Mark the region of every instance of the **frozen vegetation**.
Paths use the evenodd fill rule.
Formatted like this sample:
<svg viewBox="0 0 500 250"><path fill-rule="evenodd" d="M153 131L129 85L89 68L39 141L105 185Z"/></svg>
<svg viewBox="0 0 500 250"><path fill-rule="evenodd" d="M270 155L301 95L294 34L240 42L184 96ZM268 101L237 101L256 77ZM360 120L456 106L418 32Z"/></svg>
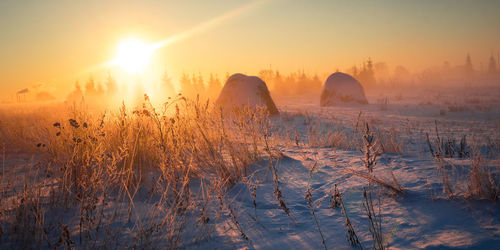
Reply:
<svg viewBox="0 0 500 250"><path fill-rule="evenodd" d="M270 249L431 248L471 248L494 249L500 247L500 160L500 90L494 87L471 89L419 89L411 91L387 91L366 96L369 104L320 107L318 97L274 97L280 116L270 116L262 109L243 109L236 114L225 114L208 103L178 97L159 107L151 105L146 95L142 105L101 112L89 110L83 106L48 105L40 107L25 105L3 105L0 114L0 139L2 154L2 173L0 181L0 248L184 248L223 249L246 248Z"/></svg>

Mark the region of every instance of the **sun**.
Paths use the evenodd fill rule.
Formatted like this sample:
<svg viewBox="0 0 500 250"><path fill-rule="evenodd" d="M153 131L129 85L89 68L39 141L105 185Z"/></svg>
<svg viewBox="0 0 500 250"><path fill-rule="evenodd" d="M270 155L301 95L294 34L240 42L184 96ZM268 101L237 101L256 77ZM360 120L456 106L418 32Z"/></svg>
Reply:
<svg viewBox="0 0 500 250"><path fill-rule="evenodd" d="M150 63L154 49L154 46L146 43L138 39L128 39L123 41L118 45L116 57L112 61L112 65L116 65L126 72L130 74L138 74L144 72Z"/></svg>

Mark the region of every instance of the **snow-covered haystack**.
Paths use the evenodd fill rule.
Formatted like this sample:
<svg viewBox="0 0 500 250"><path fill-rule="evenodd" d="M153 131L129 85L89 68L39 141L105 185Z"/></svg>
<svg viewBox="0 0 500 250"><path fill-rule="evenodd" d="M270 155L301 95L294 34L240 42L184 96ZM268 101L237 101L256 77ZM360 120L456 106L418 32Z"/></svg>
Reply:
<svg viewBox="0 0 500 250"><path fill-rule="evenodd" d="M337 72L330 75L326 81L321 94L320 106L332 106L337 104L346 103L353 103L366 104L368 103L364 93L364 90L362 86L356 79L349 75L341 72Z"/></svg>
<svg viewBox="0 0 500 250"><path fill-rule="evenodd" d="M270 114L279 114L275 104L272 99L269 91L264 81L255 76L249 76L237 73L229 77L224 86L216 102L216 104L230 110L245 107L266 107Z"/></svg>

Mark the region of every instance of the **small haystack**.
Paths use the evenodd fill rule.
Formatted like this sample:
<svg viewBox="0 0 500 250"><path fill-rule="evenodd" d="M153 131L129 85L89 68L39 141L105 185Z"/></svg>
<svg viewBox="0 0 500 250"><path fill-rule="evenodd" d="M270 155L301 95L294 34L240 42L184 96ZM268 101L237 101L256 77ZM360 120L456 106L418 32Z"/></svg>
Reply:
<svg viewBox="0 0 500 250"><path fill-rule="evenodd" d="M333 106L338 104L349 103L367 104L368 103L362 86L356 79L349 75L341 72L337 72L330 75L326 81L321 94L320 105L321 107L329 106Z"/></svg>

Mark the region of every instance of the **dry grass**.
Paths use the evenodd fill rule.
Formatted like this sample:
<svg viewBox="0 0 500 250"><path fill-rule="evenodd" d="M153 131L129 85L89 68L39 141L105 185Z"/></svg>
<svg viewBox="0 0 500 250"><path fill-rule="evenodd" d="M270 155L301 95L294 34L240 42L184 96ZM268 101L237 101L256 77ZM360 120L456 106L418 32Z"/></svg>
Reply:
<svg viewBox="0 0 500 250"><path fill-rule="evenodd" d="M471 166L470 170L468 174L467 191L465 194L466 198L496 200L500 199L500 188L496 182L490 170L484 166L484 161L481 156L481 152L477 152L470 158Z"/></svg>
<svg viewBox="0 0 500 250"><path fill-rule="evenodd" d="M392 127L391 128L387 130L383 129L380 128L376 129L376 133L378 142L379 143L381 152L386 153L400 153L404 152L404 146L406 142L406 141L396 128Z"/></svg>
<svg viewBox="0 0 500 250"><path fill-rule="evenodd" d="M325 238L321 229L320 224L316 215L315 209L316 205L313 200L313 193L314 189L311 186L312 178L315 171L318 166L317 161L315 161L309 168L309 175L308 180L307 187L304 198L306 201L309 208L319 234L322 240L322 244L325 249L329 249L328 248L326 244Z"/></svg>
<svg viewBox="0 0 500 250"><path fill-rule="evenodd" d="M168 249L180 247L192 241L185 230L194 215L202 226L217 218L212 211L207 211L208 204L220 200L224 210L230 212L231 219L244 238L248 239L239 223L233 207L224 201L223 190L240 180L248 174L248 165L260 160L265 152L272 152L274 147L269 139L269 121L266 111L259 109L245 109L233 114L224 113L207 102L191 101L180 96L159 107L154 107L146 95L143 104L131 110L124 105L116 112L97 112L88 110L83 105L37 109L1 110L0 115L0 145L6 145L3 168L19 157L19 152L28 152L37 155L40 169L31 179L16 184L8 183L13 181L6 173L2 174L0 205L1 245L7 248L14 247L31 248L36 246L72 248L78 246L106 248L118 247L151 248L159 241L166 241ZM194 194L191 188L194 180L211 184ZM49 190L43 189L47 182L52 183ZM56 211L62 211L65 216L55 216ZM122 241L129 236L136 240ZM14 185L24 187L20 192ZM76 233L78 240L72 238ZM28 166L27 171L34 171Z"/></svg>
<svg viewBox="0 0 500 250"><path fill-rule="evenodd" d="M363 206L365 209L368 219L369 228L372 238L373 248L378 250L386 248L386 243L384 239L384 235L382 229L381 203L380 196L378 202L378 208L376 211L374 204L373 205L372 190L370 186L368 192L364 186L363 189L363 198L364 196Z"/></svg>
<svg viewBox="0 0 500 250"><path fill-rule="evenodd" d="M83 104L69 106L19 107L0 110L0 141L2 172L0 183L0 248L154 248L158 247L175 248L188 247L210 238L216 230L214 224L224 222L245 242L251 242L251 228L228 197L226 189L239 182L246 183L253 203L254 219L258 224L257 203L258 182L249 171L249 165L264 159L268 160L276 205L296 224L291 208L283 194L283 179L279 171L279 160L282 156L275 142L302 147L332 147L346 149L361 149L365 171L344 169L348 173L365 179L368 183L363 202L375 248L386 248L381 222L380 197L376 209L372 197L373 185L378 185L399 194L405 191L391 172L392 179L386 181L375 175L377 160L381 153L403 153L406 141L397 129L372 128L363 120L361 111L351 131L341 123L325 122L309 113L302 114L305 131L288 130L284 141L278 133L264 109L241 109L235 113L225 113L208 102L184 99L181 95L159 106L153 106L145 95L143 104L133 108L122 105L118 110L106 111L90 110ZM427 139L429 149L437 163L445 194L454 197L462 185L465 198L498 200L499 189L485 159L481 157L480 150L472 151L465 136L459 142L440 135L436 124L436 139ZM311 180L317 165L312 165L305 197L325 249L327 247L316 209L322 202L313 200L314 189ZM362 246L342 202L342 195L336 188L332 196L332 207L341 207L345 218L349 243L355 246ZM455 168L444 157L470 158L470 167L461 178L454 179L450 177ZM284 120L295 121L297 117L282 112ZM498 141L494 139L489 144L493 151L498 151Z"/></svg>
<svg viewBox="0 0 500 250"><path fill-rule="evenodd" d="M338 189L336 184L335 183L334 189L331 193L330 202L330 207L333 209L339 207L342 209L342 214L344 215L345 219L345 225L347 229L346 237L348 241L351 246L357 246L361 248L362 250L362 246L360 241L353 226L346 209L344 203L342 199L342 193L340 193Z"/></svg>
<svg viewBox="0 0 500 250"><path fill-rule="evenodd" d="M497 178L492 171L492 169L498 169L487 166L489 162L497 157L495 148L488 143L484 144L481 139L471 135L473 139L470 144L466 135L462 136L459 143L453 137L444 137L440 135L437 122L435 122L435 137L431 139L428 132L426 135L426 140L428 148L436 163L439 176L441 180L443 194L449 199L460 196L469 199L479 199L498 200L499 196L500 188L496 180ZM461 159L465 164L459 168L453 162L453 158ZM482 151L489 153L490 159L484 159Z"/></svg>

